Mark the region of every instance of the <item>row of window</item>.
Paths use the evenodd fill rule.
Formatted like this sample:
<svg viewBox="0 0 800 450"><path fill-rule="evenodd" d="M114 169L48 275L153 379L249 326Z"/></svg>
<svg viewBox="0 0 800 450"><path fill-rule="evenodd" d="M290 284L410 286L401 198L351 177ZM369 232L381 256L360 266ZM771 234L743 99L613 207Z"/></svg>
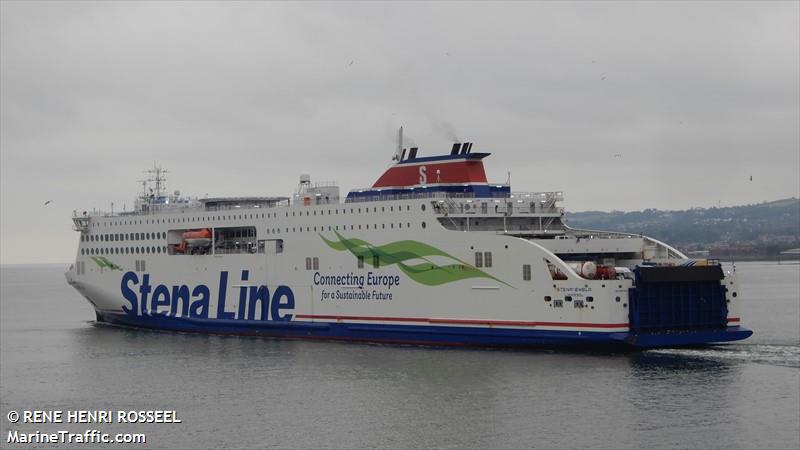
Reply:
<svg viewBox="0 0 800 450"><path fill-rule="evenodd" d="M289 227L284 228L284 233L293 232L309 232L326 231L326 226L307 226L304 231L302 227L291 227L291 232ZM267 234L277 234L281 233L280 228L268 228L266 231ZM362 230L362 224L357 225L357 229L355 225L349 225L349 230ZM328 224L327 229L329 231L336 230L340 230L340 226L336 225L332 226ZM405 226L402 223L398 223L396 228L401 229ZM370 224L363 225L363 229L370 230ZM348 225L341 225L341 230L348 230ZM389 229L395 229L395 224L390 222ZM421 226L424 230L426 227L426 222L421 222ZM378 224L374 224L372 229L378 230L379 228ZM384 224L381 224L380 229L387 229L385 222ZM411 223L407 222L405 225L406 228L411 228Z"/></svg>
<svg viewBox="0 0 800 450"><path fill-rule="evenodd" d="M92 255L137 254L156 254L167 253L167 246L150 246L140 247L130 247L98 248L81 248L81 255Z"/></svg>
<svg viewBox="0 0 800 450"><path fill-rule="evenodd" d="M104 242L137 240L166 239L166 232L152 232L141 233L124 233L102 234L97 235L89 234L85 235L81 233L81 241L90 242Z"/></svg>
<svg viewBox="0 0 800 450"><path fill-rule="evenodd" d="M319 213L320 216L329 215L340 215L340 209L328 209L326 210L320 210ZM362 209L361 207L351 207L349 210L350 214L362 214ZM306 209L305 216L317 216L317 210L310 211ZM303 216L303 211L292 211L292 217ZM348 214L348 208L341 208L341 214ZM364 214L370 213L370 208L366 207L363 210ZM386 207L382 206L380 210L381 213L387 212ZM388 212L394 212L396 207L390 206ZM378 213L378 207L373 207L371 212ZM410 205L405 205L406 211L410 211ZM402 211L402 206L397 206L397 210L398 212ZM424 203L421 207L422 211L426 211ZM289 212L286 212L284 216L289 217Z"/></svg>
<svg viewBox="0 0 800 450"><path fill-rule="evenodd" d="M277 218L278 212L267 213L219 215L196 217L185 217L158 219L107 221L102 222L102 226L120 226L150 224L199 222L204 221L217 220L244 220L251 219L266 218ZM318 214L316 209L312 211L306 210L306 216L317 215L338 215L340 211L339 209L332 209L320 210ZM357 214L373 212L378 213L378 207L373 207L371 212L369 207L350 207L349 214ZM395 208L399 212L403 210L403 205L389 206L389 212L394 212ZM302 216L304 211L292 211L292 216ZM379 211L382 213L386 212L386 206L382 206ZM342 208L341 214L347 214L348 208ZM404 205L406 211L410 211L410 205ZM101 225L98 221L91 225L96 227ZM423 203L420 210L425 211L426 207ZM289 212L287 211L284 216L289 217Z"/></svg>
<svg viewBox="0 0 800 450"><path fill-rule="evenodd" d="M125 221L102 222L102 226L126 226L131 225L154 224L179 223L197 222L213 220L237 220L258 219L260 214L241 214L214 216L188 217L157 219L152 219ZM269 213L261 213L260 218L277 218L277 213L267 214ZM95 227L100 226L100 222L96 222L91 225Z"/></svg>

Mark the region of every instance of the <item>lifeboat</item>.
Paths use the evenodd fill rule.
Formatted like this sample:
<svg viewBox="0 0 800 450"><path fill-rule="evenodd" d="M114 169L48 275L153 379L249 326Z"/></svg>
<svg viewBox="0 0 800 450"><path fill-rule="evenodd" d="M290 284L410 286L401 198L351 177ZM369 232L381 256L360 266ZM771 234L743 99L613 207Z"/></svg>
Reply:
<svg viewBox="0 0 800 450"><path fill-rule="evenodd" d="M206 228L206 229L195 230L184 232L182 235L182 242L175 247L175 252L180 253L186 253L187 249L191 253L191 249L210 247L212 240L211 230Z"/></svg>

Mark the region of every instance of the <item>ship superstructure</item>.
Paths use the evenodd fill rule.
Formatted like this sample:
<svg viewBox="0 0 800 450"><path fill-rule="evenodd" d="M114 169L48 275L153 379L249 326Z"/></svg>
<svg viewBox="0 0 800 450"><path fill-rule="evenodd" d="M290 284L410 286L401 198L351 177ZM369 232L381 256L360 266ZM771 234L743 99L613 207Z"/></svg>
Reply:
<svg viewBox="0 0 800 450"><path fill-rule="evenodd" d="M176 192L166 195L164 170L154 167L131 213L76 213L72 221L81 238L75 261L65 277L93 306L99 321L149 328L299 338L437 344L507 346L604 345L631 347L691 345L740 340L753 333L740 325L738 288L735 272L725 272L717 261L689 259L678 250L649 237L634 234L572 229L565 223L561 192L513 192L509 183L488 183L483 164L489 153L472 152L472 143L455 143L447 155L421 156L418 148L399 148L391 166L369 187L351 190L343 200L336 182L315 183L304 173L292 197L187 198Z"/></svg>

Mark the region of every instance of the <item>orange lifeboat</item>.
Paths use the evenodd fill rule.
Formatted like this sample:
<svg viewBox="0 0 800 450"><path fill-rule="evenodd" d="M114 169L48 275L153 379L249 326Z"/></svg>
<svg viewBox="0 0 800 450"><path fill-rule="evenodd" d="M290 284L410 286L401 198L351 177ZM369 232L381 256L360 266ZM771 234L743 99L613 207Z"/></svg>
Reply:
<svg viewBox="0 0 800 450"><path fill-rule="evenodd" d="M189 250L196 248L204 248L210 246L212 238L211 229L204 229L189 231L183 233L181 243L174 248L177 253L185 253Z"/></svg>

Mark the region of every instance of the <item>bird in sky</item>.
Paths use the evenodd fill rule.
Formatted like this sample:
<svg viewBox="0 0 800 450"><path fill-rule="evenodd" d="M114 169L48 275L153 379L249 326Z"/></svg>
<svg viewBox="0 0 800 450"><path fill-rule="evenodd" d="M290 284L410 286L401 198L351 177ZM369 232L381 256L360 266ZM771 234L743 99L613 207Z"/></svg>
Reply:
<svg viewBox="0 0 800 450"><path fill-rule="evenodd" d="M44 202L44 206L48 205L48 204L52 203L52 200L48 200Z"/></svg>
<svg viewBox="0 0 800 450"><path fill-rule="evenodd" d="M617 158L621 158L622 156L623 155L618 153L613 155L615 156L613 157Z"/></svg>

